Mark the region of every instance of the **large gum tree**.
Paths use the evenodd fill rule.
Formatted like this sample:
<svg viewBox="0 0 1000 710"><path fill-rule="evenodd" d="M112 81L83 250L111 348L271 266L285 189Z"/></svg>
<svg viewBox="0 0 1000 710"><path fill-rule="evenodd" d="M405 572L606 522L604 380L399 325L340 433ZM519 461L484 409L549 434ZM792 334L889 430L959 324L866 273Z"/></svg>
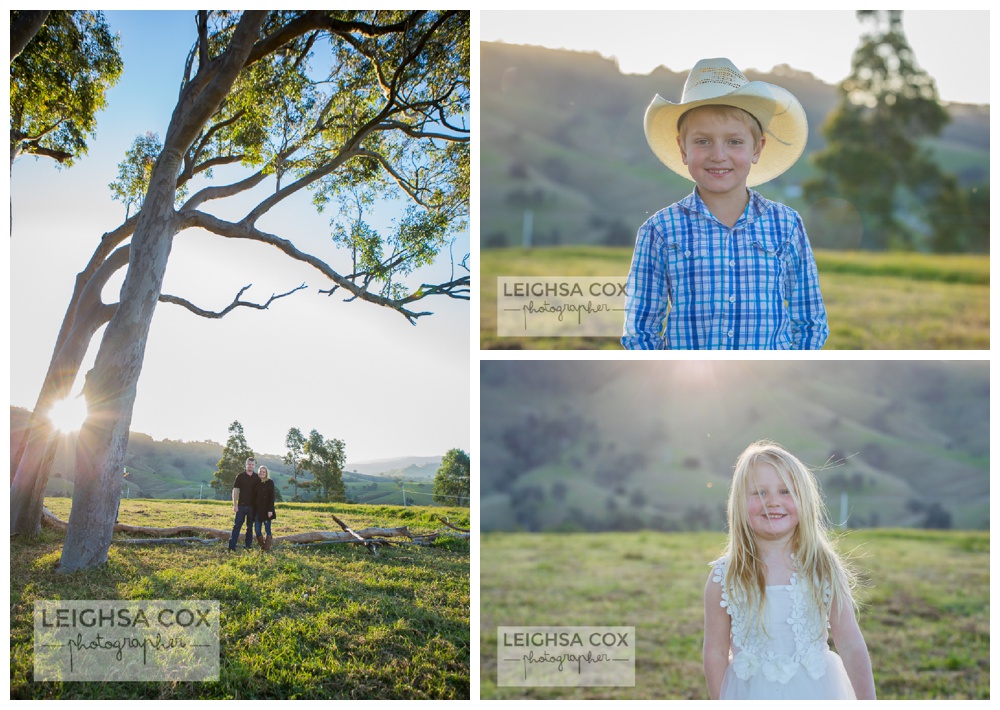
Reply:
<svg viewBox="0 0 1000 710"><path fill-rule="evenodd" d="M94 366L84 378L88 415L78 439L74 498L59 569L67 572L104 563L110 545L133 406L152 316L159 302L175 303L202 317L219 317L239 306L267 307L241 301L242 291L224 311L211 312L161 290L174 236L187 229L200 228L224 237L265 243L287 257L307 264L330 282L325 291L396 311L413 324L428 313L419 303L431 297L469 298L468 271L443 283L407 286L405 276L434 259L453 233L467 224L469 182L469 17L467 12L295 11L199 12L197 16L197 37L184 70L178 99L162 143L145 135L136 145L113 187L117 197L141 209L101 238L90 261L79 274L27 432L12 457L11 532L37 534L56 438L46 415L54 403L69 394L94 334L106 323ZM308 189L319 206L335 200L355 210L351 225L337 229L332 238L350 254L351 270L346 274L296 246L296 236L266 233L256 225L274 206ZM379 232L365 222L365 208L390 195L405 198L410 205L392 231ZM237 219L224 219L206 209L216 201L246 196L268 180L274 189ZM227 182L212 181L187 196L192 181L223 165L243 167L243 177ZM113 273L127 269L117 303L103 303L101 292Z"/></svg>

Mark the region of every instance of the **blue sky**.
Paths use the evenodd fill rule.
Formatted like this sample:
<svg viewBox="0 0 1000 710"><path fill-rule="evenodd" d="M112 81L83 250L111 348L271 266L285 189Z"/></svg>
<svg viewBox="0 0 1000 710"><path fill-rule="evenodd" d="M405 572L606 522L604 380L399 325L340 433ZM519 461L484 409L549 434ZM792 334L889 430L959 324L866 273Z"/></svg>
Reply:
<svg viewBox="0 0 1000 710"><path fill-rule="evenodd" d="M220 321L199 318L178 307L161 303L154 318L131 427L157 438L225 441L230 422L241 421L249 443L257 452L282 454L287 430L294 426L344 440L349 462L409 455L439 455L454 447L469 451L470 303L439 298L423 302L423 309L435 312L412 326L400 314L375 306L316 294L329 283L317 273L266 247L191 231L177 235L163 289L215 311L227 305L243 285L254 284L244 297L259 302L306 282L310 289L274 303L269 311L239 309ZM11 172L12 235L10 241L11 291L19 307L11 309L11 405L33 407L78 270L82 269L102 233L119 225L125 217L124 204L112 201L106 185L116 177L117 165L136 135L150 130L163 137L175 102L187 52L195 38L194 12L106 12L111 29L120 33L125 73L108 96L109 108L99 116L97 139L90 141L90 153L70 169L57 170L52 160L19 159ZM304 193L267 215L258 226L294 241L302 249L322 257L345 273L350 263L329 239L335 209L318 215ZM447 252L414 280L443 281L451 276ZM382 204L370 221L376 226L387 226L398 209ZM467 231L453 247L458 261L470 250ZM105 300L116 300L120 278L106 290ZM240 209L219 207L218 216L234 217ZM95 340L83 371L90 368L99 340ZM256 194L255 203L274 186L267 184Z"/></svg>

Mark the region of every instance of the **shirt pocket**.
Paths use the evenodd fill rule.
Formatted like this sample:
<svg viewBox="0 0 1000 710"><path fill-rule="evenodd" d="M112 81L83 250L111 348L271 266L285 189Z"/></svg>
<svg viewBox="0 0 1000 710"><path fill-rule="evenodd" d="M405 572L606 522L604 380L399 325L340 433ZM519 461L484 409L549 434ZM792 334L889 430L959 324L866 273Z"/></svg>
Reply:
<svg viewBox="0 0 1000 710"><path fill-rule="evenodd" d="M788 240L774 236L750 233L745 236L742 245L742 252L745 275L756 283L762 295L778 296L784 302L789 260L793 251Z"/></svg>
<svg viewBox="0 0 1000 710"><path fill-rule="evenodd" d="M691 234L670 234L664 241L666 268L671 297L677 302L683 302L687 300L694 289L703 289L709 284L711 272L711 253L706 241Z"/></svg>

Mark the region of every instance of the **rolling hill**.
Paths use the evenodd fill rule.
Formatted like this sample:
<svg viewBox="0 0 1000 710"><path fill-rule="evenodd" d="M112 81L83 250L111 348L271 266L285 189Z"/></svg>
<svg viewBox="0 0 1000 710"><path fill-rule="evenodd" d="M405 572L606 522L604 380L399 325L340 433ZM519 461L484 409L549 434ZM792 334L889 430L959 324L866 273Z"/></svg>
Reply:
<svg viewBox="0 0 1000 710"><path fill-rule="evenodd" d="M762 437L777 440L818 472L834 521L845 519L853 527L943 525L942 520L957 528L989 529L989 387L987 362L655 362L651 361L529 362L484 361L481 365L481 522L483 530L621 529L722 530L729 477L737 455L749 443ZM847 493L848 508L841 512L841 496Z"/></svg>
<svg viewBox="0 0 1000 710"><path fill-rule="evenodd" d="M222 455L223 445L212 441L189 442L169 440L155 440L147 434L131 432L126 457L126 468L129 474L123 496L152 498L195 499L212 496L213 492L208 485ZM433 480L442 458L438 457L405 457L345 464L343 477L349 498L358 502L402 503L402 494L398 482L410 482L415 502L427 505L433 504L429 491L433 489ZM68 448L57 453L46 495L72 495L73 452ZM257 463L266 465L284 500L291 500L294 493L289 480L291 472L279 455L257 453ZM11 406L10 443L13 452L19 442L30 415L27 409Z"/></svg>

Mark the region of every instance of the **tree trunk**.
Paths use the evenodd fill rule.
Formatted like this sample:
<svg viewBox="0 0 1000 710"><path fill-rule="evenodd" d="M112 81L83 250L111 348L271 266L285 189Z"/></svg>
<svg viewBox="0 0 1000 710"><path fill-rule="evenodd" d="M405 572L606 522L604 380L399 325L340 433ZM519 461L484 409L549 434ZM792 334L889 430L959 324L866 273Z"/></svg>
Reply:
<svg viewBox="0 0 1000 710"><path fill-rule="evenodd" d="M60 571L72 571L106 563L120 494L120 486L136 390L153 313L159 296L173 238L177 231L173 202L175 182L179 161L169 165L162 158L152 182L132 240L130 264L121 292L120 302L104 334L94 367L88 374L84 390L90 412L79 434L74 498L60 564Z"/></svg>
<svg viewBox="0 0 1000 710"><path fill-rule="evenodd" d="M10 36L10 62L14 61L39 31L44 24L51 11L41 10L21 10L18 19L11 21Z"/></svg>
<svg viewBox="0 0 1000 710"><path fill-rule="evenodd" d="M76 479L73 502L59 568L65 573L106 563L120 496L120 486L138 380L142 367L150 325L161 291L173 239L183 224L174 208L177 179L185 153L230 90L258 37L266 12L248 11L242 15L226 51L200 70L182 92L168 126L163 148L152 170L149 186L131 243L129 266L121 291L119 303L104 334L93 369L88 374L84 389L89 412L78 439Z"/></svg>

